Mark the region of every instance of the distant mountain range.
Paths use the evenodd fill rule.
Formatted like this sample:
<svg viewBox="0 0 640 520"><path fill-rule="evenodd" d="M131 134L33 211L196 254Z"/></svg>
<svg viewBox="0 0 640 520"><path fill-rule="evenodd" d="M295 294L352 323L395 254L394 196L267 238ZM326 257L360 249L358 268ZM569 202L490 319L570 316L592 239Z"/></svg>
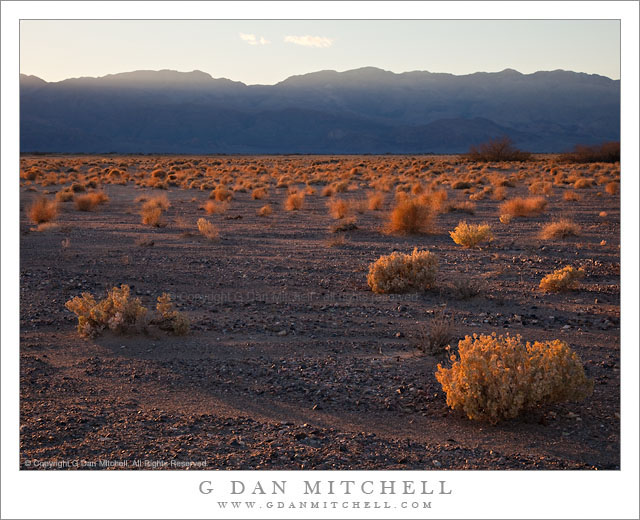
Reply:
<svg viewBox="0 0 640 520"><path fill-rule="evenodd" d="M370 67L343 72L323 71L291 77L275 85L250 85L225 79L215 79L203 72L136 71L95 78L78 78L48 83L35 76L20 75L20 139L22 152L147 153L316 153L320 154L367 153L465 153L471 145L507 134L519 148L534 152L563 152L580 143L589 144L620 139L620 80L562 70L525 74L509 69L496 73L476 73L462 76L417 71L398 74Z"/></svg>

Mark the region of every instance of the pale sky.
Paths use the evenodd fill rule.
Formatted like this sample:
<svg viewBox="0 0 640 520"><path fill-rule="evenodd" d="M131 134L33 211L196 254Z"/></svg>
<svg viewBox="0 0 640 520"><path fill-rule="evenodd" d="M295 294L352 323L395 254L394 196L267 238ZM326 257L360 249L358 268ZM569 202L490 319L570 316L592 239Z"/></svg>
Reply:
<svg viewBox="0 0 640 520"><path fill-rule="evenodd" d="M493 73L510 67L523 73L561 69L602 75L615 79L620 79L620 23L616 20L451 20L196 20L190 21L88 20L22 20L20 27L20 71L50 81L58 81L72 77L99 76L126 71L171 69L181 71L202 70L217 78L222 77L250 84L274 84L290 76L327 69L341 71L367 66L373 66L398 73L415 70L452 73L458 75L482 71Z"/></svg>

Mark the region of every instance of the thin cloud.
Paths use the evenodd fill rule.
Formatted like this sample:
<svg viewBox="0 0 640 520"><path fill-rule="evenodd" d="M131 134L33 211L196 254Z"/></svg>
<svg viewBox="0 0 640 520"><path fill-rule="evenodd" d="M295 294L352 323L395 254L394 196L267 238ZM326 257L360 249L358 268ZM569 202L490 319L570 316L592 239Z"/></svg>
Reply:
<svg viewBox="0 0 640 520"><path fill-rule="evenodd" d="M258 38L255 34L239 33L240 38L244 41L250 45L266 45L271 43L270 41L261 36Z"/></svg>
<svg viewBox="0 0 640 520"><path fill-rule="evenodd" d="M326 48L331 47L333 43L333 39L325 37L317 36L306 35L302 36L285 36L284 40L285 42L303 46L321 48Z"/></svg>

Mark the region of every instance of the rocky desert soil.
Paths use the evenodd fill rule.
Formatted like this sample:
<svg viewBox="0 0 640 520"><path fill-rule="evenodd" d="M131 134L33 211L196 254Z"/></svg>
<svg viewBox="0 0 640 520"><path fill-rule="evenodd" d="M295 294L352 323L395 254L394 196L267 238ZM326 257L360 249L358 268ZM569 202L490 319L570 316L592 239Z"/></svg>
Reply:
<svg viewBox="0 0 640 520"><path fill-rule="evenodd" d="M497 200L477 200L475 214L452 212L437 215L435 234L398 236L380 233L394 196L388 192L383 210L357 213L357 229L344 232L344 244L330 243L337 237L319 184L299 211L284 211L287 189L271 185L266 200L252 200L250 191L237 191L226 212L209 216L201 209L211 191L170 186L167 191L133 185L103 184L110 201L90 212L76 211L72 201L61 203L55 226L41 231L29 221L26 209L39 194L51 197L64 186L22 182L20 206L20 456L22 469L63 468L66 460L127 462L138 459L202 463L209 469L620 469L620 198L596 186L578 190L580 201L564 201L565 187L554 187L543 214L500 224ZM497 425L473 421L447 407L445 396L433 373L443 358L426 355L417 346L430 319L444 314L453 320L454 343L472 333L520 334L526 341L563 339L578 353L595 385L593 395L583 402L547 406ZM76 317L64 307L65 302L85 291L104 298L107 289L127 283L147 308L154 308L156 298L167 291L191 321L191 333L177 338L153 329L148 335L79 337ZM437 288L420 294L374 295L365 281L370 263L393 251L410 252L416 247L434 252L440 261ZM457 246L447 234L461 221L490 223L496 240L473 251ZM578 290L553 295L537 289L542 276L566 265L584 268L586 274ZM157 228L141 224L137 197L168 195L167 227ZM538 239L541 225L559 217L569 217L582 228L580 236L564 240ZM260 162L268 170L279 161L323 162L326 158L222 158L224 164ZM209 242L197 232L196 221L204 216L219 228L220 239ZM348 200L362 200L368 188L356 172L349 180L358 188L338 194ZM121 159L109 157L72 159L78 172L86 171L92 162L107 167ZM395 158L334 158L366 172L374 162ZM525 181L508 190L508 196L529 196ZM466 200L469 193L446 186L450 200ZM274 214L261 218L255 212L268 202ZM474 294L462 294L460 286L475 286ZM39 163L49 158L23 158Z"/></svg>

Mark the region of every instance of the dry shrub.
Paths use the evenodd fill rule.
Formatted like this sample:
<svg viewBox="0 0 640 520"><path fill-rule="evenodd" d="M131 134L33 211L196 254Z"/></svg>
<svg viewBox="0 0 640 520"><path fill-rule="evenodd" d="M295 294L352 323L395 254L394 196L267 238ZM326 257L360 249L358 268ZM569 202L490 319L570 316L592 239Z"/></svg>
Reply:
<svg viewBox="0 0 640 520"><path fill-rule="evenodd" d="M495 187L492 193L492 199L496 201L501 201L505 199L507 194L507 192L506 188L502 186Z"/></svg>
<svg viewBox="0 0 640 520"><path fill-rule="evenodd" d="M209 221L203 218L199 218L197 222L197 226L200 233L202 235L209 240L217 240L219 237L219 232L215 225Z"/></svg>
<svg viewBox="0 0 640 520"><path fill-rule="evenodd" d="M56 194L56 201L61 202L66 202L74 199L74 194L73 189L72 191L70 187L67 187L57 193Z"/></svg>
<svg viewBox="0 0 640 520"><path fill-rule="evenodd" d="M455 277L451 283L451 291L454 298L458 300L466 300L474 297L485 291L486 289L482 283L478 279L463 277Z"/></svg>
<svg viewBox="0 0 640 520"><path fill-rule="evenodd" d="M90 211L99 205L105 203L109 200L108 196L103 192L94 192L83 195L76 195L74 198L74 203L77 210L82 211Z"/></svg>
<svg viewBox="0 0 640 520"><path fill-rule="evenodd" d="M536 195L541 194L550 195L553 190L553 186L551 182L543 181L533 182L528 188L530 193Z"/></svg>
<svg viewBox="0 0 640 520"><path fill-rule="evenodd" d="M568 219L562 219L549 223L544 226L540 233L540 238L545 239L563 239L572 236L578 236L580 233L580 227L575 223Z"/></svg>
<svg viewBox="0 0 640 520"><path fill-rule="evenodd" d="M617 182L608 182L605 186L605 190L607 194L613 195L617 194L619 191L619 183Z"/></svg>
<svg viewBox="0 0 640 520"><path fill-rule="evenodd" d="M158 318L154 321L160 329L170 332L175 335L184 335L188 334L190 327L190 323L187 317L183 314L175 310L174 306L168 293L163 293L157 300L156 310L158 314Z"/></svg>
<svg viewBox="0 0 640 520"><path fill-rule="evenodd" d="M221 214L227 211L229 204L227 201L223 202L218 202L214 200L208 200L203 207L205 211L208 215Z"/></svg>
<svg viewBox="0 0 640 520"><path fill-rule="evenodd" d="M456 181L451 184L451 188L456 190L461 189L467 189L472 187L472 183L467 181L457 180L459 181Z"/></svg>
<svg viewBox="0 0 640 520"><path fill-rule="evenodd" d="M410 291L422 291L433 287L438 268L438 264L436 256L428 251L418 251L416 247L410 255L397 252L381 257L369 266L367 281L374 293L402 293Z"/></svg>
<svg viewBox="0 0 640 520"><path fill-rule="evenodd" d="M606 211L602 211L599 213L599 217L604 218L608 216L608 213Z"/></svg>
<svg viewBox="0 0 640 520"><path fill-rule="evenodd" d="M333 198L327 202L327 206L329 209L330 215L335 219L341 219L347 216L350 212L350 208L349 204L346 200L338 198Z"/></svg>
<svg viewBox="0 0 640 520"><path fill-rule="evenodd" d="M466 248L472 248L483 242L493 240L493 236L489 225L485 224L478 225L474 224L469 225L465 221L461 221L454 230L449 233L455 243Z"/></svg>
<svg viewBox="0 0 640 520"><path fill-rule="evenodd" d="M453 331L453 319L445 315L444 310L431 318L424 329L418 333L416 347L422 352L428 355L440 357L447 352L447 348L455 338Z"/></svg>
<svg viewBox="0 0 640 520"><path fill-rule="evenodd" d="M501 214L499 217L499 221L503 224L507 225L511 223L512 219L512 216L508 214Z"/></svg>
<svg viewBox="0 0 640 520"><path fill-rule="evenodd" d="M166 223L162 217L163 211L167 209L170 205L169 201L166 195L161 195L147 200L143 205L140 214L142 218L142 224L149 225L156 227L162 227L166 226Z"/></svg>
<svg viewBox="0 0 640 520"><path fill-rule="evenodd" d="M290 211L298 210L302 209L304 204L305 194L303 193L292 193L288 195L288 196L285 202L285 210Z"/></svg>
<svg viewBox="0 0 640 520"><path fill-rule="evenodd" d="M120 289L115 287L108 291L107 297L98 303L91 293L86 292L80 297L75 297L64 304L66 308L78 316L78 324L77 329L80 335L88 337L95 337L107 328L118 334L144 331L148 325L147 314L147 309L141 305L139 298L131 299L129 285L121 285Z"/></svg>
<svg viewBox="0 0 640 520"><path fill-rule="evenodd" d="M519 150L515 148L510 138L506 137L501 137L475 146L471 146L467 155L468 159L472 161L483 162L514 161L525 161L531 158L530 153Z"/></svg>
<svg viewBox="0 0 640 520"><path fill-rule="evenodd" d="M223 186L219 186L211 192L209 196L210 199L214 199L220 202L225 202L230 201L233 197L232 192L227 189Z"/></svg>
<svg viewBox="0 0 640 520"><path fill-rule="evenodd" d="M333 248L345 246L347 242L344 234L339 234L332 237L327 240L327 247Z"/></svg>
<svg viewBox="0 0 640 520"><path fill-rule="evenodd" d="M472 215L475 214L476 206L474 202L470 201L463 201L459 202L455 202L448 204L444 207L444 212L455 212L464 213Z"/></svg>
<svg viewBox="0 0 640 520"><path fill-rule="evenodd" d="M588 163L601 162L613 163L620 161L620 142L606 142L599 145L577 145L571 153L565 154L560 157L560 162Z"/></svg>
<svg viewBox="0 0 640 520"><path fill-rule="evenodd" d="M537 215L543 212L547 205L547 201L542 197L534 197L526 198L519 197L505 201L500 206L500 214L503 215L507 214L513 217L527 217Z"/></svg>
<svg viewBox="0 0 640 520"><path fill-rule="evenodd" d="M576 180L574 184L574 188L579 189L589 188L593 186L593 179L589 178L581 178Z"/></svg>
<svg viewBox="0 0 640 520"><path fill-rule="evenodd" d="M577 269L571 266L567 266L563 268L556 270L552 273L545 276L540 283L539 288L547 292L556 292L572 290L578 287L578 281L584 277L584 272L583 268Z"/></svg>
<svg viewBox="0 0 640 520"><path fill-rule="evenodd" d="M335 192L335 190L333 186L329 185L324 187L321 193L322 196L328 197L332 196Z"/></svg>
<svg viewBox="0 0 640 520"><path fill-rule="evenodd" d="M45 197L39 197L28 207L27 213L32 222L36 224L39 224L53 220L58 215L58 206L56 201L50 201Z"/></svg>
<svg viewBox="0 0 640 520"><path fill-rule="evenodd" d="M433 232L433 214L429 207L418 200L406 198L398 201L389 216L389 220L385 229L386 233L414 234Z"/></svg>
<svg viewBox="0 0 640 520"><path fill-rule="evenodd" d="M252 199L256 200L260 200L265 198L268 196L268 192L266 188L262 187L258 188L257 188L252 191Z"/></svg>
<svg viewBox="0 0 640 520"><path fill-rule="evenodd" d="M578 356L565 342L558 340L523 344L520 336L499 336L495 334L466 336L458 345L458 356L451 354L452 368L444 368L438 363L436 378L447 395L447 405L454 409L461 409L471 420L483 420L495 424L502 420L515 418L523 412L541 405L570 401L580 401L592 394L594 382L586 377L583 366Z"/></svg>
<svg viewBox="0 0 640 520"><path fill-rule="evenodd" d="M563 196L563 200L568 201L577 201L581 199L580 195L573 191L570 190L565 192Z"/></svg>
<svg viewBox="0 0 640 520"><path fill-rule="evenodd" d="M331 227L331 232L334 233L349 231L358 229L357 225L357 221L356 217L350 217L342 220Z"/></svg>
<svg viewBox="0 0 640 520"><path fill-rule="evenodd" d="M271 215L273 212L272 206L268 204L267 204L263 206L257 211L257 216L265 217Z"/></svg>

